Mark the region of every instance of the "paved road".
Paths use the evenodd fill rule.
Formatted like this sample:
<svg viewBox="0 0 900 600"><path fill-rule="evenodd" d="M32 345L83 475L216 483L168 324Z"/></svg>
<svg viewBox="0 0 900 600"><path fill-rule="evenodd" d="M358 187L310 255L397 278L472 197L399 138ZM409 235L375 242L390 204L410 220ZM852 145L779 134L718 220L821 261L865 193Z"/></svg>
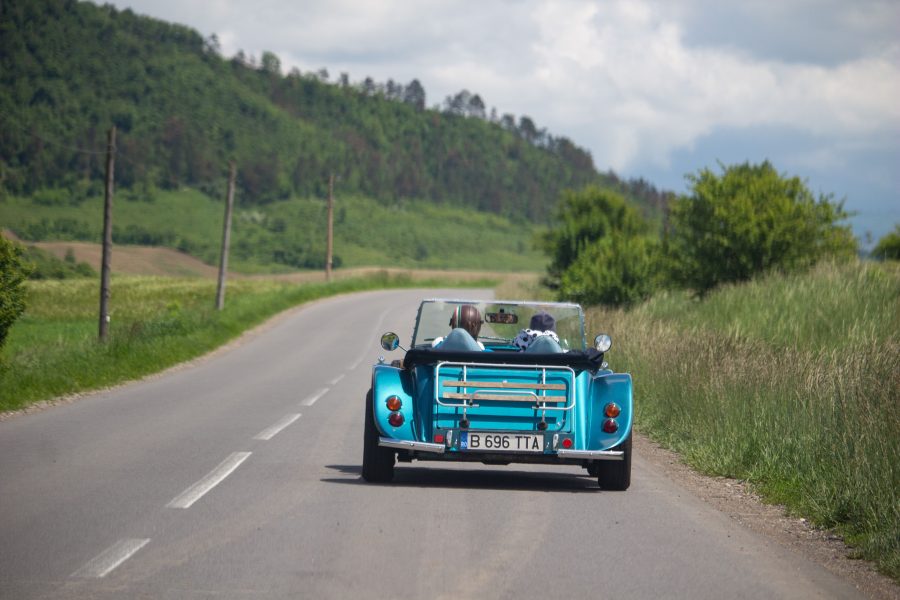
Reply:
<svg viewBox="0 0 900 600"><path fill-rule="evenodd" d="M603 492L576 467L449 465L418 463L398 466L394 485L367 485L360 480L364 397L382 330L395 330L408 342L416 303L423 296L459 296L461 291L369 292L320 302L301 309L234 350L164 376L0 423L0 598L504 598L856 598L854 588L820 568L743 529L686 492L636 455L631 489L625 493Z"/></svg>

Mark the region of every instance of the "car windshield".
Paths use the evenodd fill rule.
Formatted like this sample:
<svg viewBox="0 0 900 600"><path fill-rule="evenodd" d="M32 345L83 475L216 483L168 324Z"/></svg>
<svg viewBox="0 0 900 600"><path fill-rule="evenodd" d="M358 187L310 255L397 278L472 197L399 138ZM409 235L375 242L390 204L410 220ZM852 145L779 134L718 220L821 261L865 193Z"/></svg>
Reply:
<svg viewBox="0 0 900 600"><path fill-rule="evenodd" d="M478 339L488 349L493 348L512 347L512 341L521 330L528 328L533 315L540 312L546 312L555 319L555 330L559 338L560 346L565 350L584 350L585 346L583 312L578 304L529 302L445 300L424 300L420 307L413 339L413 346L425 347L430 346L435 338L446 336L450 329L449 324L450 318L457 306L464 304L474 305L482 315L483 322Z"/></svg>

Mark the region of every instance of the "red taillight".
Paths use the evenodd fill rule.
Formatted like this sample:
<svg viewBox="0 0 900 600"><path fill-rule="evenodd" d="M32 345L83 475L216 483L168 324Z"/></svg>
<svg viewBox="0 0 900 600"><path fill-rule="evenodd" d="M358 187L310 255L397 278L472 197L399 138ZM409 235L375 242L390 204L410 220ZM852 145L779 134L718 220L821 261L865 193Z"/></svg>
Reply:
<svg viewBox="0 0 900 600"><path fill-rule="evenodd" d="M604 412L607 417L612 418L619 416L621 409L616 403L610 403L605 406Z"/></svg>
<svg viewBox="0 0 900 600"><path fill-rule="evenodd" d="M437 433L438 434L434 434L433 438L434 442L439 444L443 444L445 439L443 434Z"/></svg>
<svg viewBox="0 0 900 600"><path fill-rule="evenodd" d="M402 402L398 396L394 395L388 397L386 401L386 405L389 410L394 411L398 411L402 406Z"/></svg>
<svg viewBox="0 0 900 600"><path fill-rule="evenodd" d="M618 425L615 420L610 418L604 421L602 428L605 433L615 433L618 429Z"/></svg>
<svg viewBox="0 0 900 600"><path fill-rule="evenodd" d="M570 438L566 438L562 440L562 444L563 448L568 449L572 447L573 443L571 439Z"/></svg>
<svg viewBox="0 0 900 600"><path fill-rule="evenodd" d="M389 415L388 421L392 427L397 427L401 426L404 422L404 416L400 413L394 412Z"/></svg>

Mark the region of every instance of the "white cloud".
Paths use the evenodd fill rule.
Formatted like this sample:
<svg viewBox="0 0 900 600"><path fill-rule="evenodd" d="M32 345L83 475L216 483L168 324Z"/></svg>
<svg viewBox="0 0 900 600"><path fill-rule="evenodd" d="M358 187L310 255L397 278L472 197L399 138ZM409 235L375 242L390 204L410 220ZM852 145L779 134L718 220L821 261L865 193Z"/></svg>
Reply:
<svg viewBox="0 0 900 600"><path fill-rule="evenodd" d="M664 18L647 3L625 1L593 6L544 4L535 16L542 25L536 45L538 61L531 84L542 88L542 103L555 131L578 131L577 140L590 145L598 164L626 170L639 160L664 164L671 153L720 127L741 128L778 125L825 138L859 137L883 130L900 131L900 69L894 49L881 55L845 62L833 67L758 60L731 49L689 48L678 23Z"/></svg>

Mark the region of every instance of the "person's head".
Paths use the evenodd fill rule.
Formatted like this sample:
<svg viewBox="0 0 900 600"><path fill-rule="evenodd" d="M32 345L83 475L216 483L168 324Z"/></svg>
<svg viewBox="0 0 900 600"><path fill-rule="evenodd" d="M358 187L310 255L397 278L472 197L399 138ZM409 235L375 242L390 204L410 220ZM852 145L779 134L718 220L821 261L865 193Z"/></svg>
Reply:
<svg viewBox="0 0 900 600"><path fill-rule="evenodd" d="M530 322L529 329L537 331L555 331L555 320L548 312L540 311L532 316Z"/></svg>
<svg viewBox="0 0 900 600"><path fill-rule="evenodd" d="M449 324L451 328L463 328L477 340L482 323L481 315L475 306L467 304L462 304L456 306L451 316Z"/></svg>

